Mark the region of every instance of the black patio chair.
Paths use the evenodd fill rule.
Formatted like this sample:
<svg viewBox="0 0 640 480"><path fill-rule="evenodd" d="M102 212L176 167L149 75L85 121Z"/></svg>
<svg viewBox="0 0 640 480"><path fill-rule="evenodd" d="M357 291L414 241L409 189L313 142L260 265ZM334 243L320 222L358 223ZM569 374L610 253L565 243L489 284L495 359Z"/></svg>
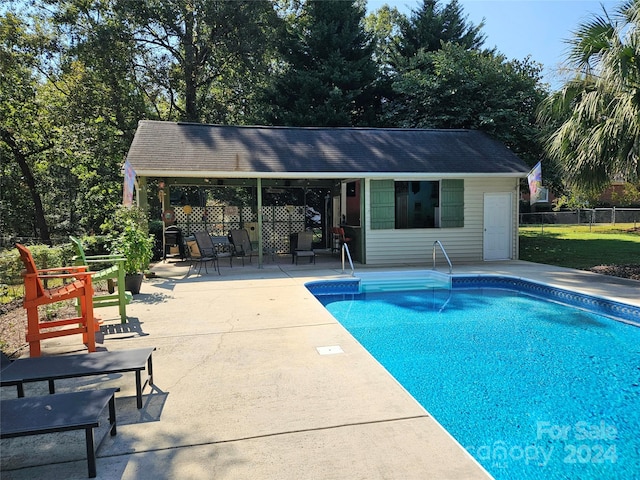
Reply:
<svg viewBox="0 0 640 480"><path fill-rule="evenodd" d="M244 258L248 257L251 264L252 255L258 255L258 251L253 249L247 229L237 229L235 230L230 230L229 235L229 240L233 246L233 256L241 258L244 266Z"/></svg>
<svg viewBox="0 0 640 480"><path fill-rule="evenodd" d="M191 255L192 265L195 263L199 264L199 268L198 273L200 274L202 266L204 263L206 273L208 273L207 264L208 262L212 262L214 269L218 271L219 275L221 274L219 268L217 252L215 247L208 232L202 231L193 233L199 252L199 256Z"/></svg>

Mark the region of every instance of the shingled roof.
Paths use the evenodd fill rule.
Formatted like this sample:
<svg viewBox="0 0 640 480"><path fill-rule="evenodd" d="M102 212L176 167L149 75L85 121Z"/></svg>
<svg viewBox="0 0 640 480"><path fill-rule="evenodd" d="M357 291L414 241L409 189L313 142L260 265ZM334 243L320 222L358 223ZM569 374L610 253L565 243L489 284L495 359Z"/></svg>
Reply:
<svg viewBox="0 0 640 480"><path fill-rule="evenodd" d="M484 175L522 177L528 173L529 167L507 147L482 132L470 130L284 127L248 126L227 126L142 120L139 125L127 157L138 176L210 177L284 177L333 178L357 176L380 176L386 174Z"/></svg>

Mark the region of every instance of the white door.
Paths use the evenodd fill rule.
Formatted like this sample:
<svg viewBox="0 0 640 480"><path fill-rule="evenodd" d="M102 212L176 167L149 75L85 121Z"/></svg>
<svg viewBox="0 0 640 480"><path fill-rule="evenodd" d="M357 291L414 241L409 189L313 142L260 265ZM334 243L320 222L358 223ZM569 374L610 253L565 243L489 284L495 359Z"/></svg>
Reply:
<svg viewBox="0 0 640 480"><path fill-rule="evenodd" d="M484 195L484 229L483 242L484 240L483 255L485 261L496 260L507 260L512 258L512 224L513 220L512 203L512 193L492 193Z"/></svg>

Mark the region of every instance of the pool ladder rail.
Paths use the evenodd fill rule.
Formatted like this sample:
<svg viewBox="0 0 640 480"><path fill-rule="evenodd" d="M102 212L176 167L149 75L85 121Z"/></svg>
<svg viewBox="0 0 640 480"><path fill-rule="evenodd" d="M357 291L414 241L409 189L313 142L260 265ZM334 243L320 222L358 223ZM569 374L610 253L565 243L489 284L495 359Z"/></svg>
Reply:
<svg viewBox="0 0 640 480"><path fill-rule="evenodd" d="M442 252L448 264L449 268L449 274L452 275L452 264L448 255L442 244L439 240L435 240L433 244L433 251L432 255L433 259L433 270L436 270L436 246L438 246ZM355 276L355 271L349 249L347 244L343 243L341 251L342 269L342 273L345 273L345 257L348 259L351 270L351 276Z"/></svg>
<svg viewBox="0 0 640 480"><path fill-rule="evenodd" d="M447 253L446 252L443 245L442 244L439 240L435 240L433 244L433 250L432 254L433 262L433 270L436 270L436 246L440 246L439 247L443 254L448 264L449 268L449 273L451 276L452 272L452 264Z"/></svg>
<svg viewBox="0 0 640 480"><path fill-rule="evenodd" d="M342 272L344 275L345 271L345 255L348 260L351 268L351 277L355 276L355 272L352 260L349 249L347 243L343 243L341 250Z"/></svg>

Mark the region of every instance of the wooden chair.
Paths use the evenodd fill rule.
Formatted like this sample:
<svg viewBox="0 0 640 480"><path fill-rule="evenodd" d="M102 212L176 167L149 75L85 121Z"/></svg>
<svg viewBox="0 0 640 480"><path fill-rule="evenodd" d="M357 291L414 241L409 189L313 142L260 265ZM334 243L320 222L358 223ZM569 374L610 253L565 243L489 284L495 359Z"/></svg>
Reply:
<svg viewBox="0 0 640 480"><path fill-rule="evenodd" d="M125 258L115 255L93 255L89 256L85 255L84 249L80 240L70 235L70 239L75 246L78 254L75 258L76 265L84 265L88 267L92 264L96 264L109 265L104 268L95 272L93 278L93 282L107 280L109 294L94 295L93 300L93 304L94 308L113 306L118 306L120 318L123 325L127 321L126 310L126 305L131 302L133 297L131 293L125 290L125 267L124 269ZM80 305L77 301L78 309L80 315Z"/></svg>
<svg viewBox="0 0 640 480"><path fill-rule="evenodd" d="M26 270L23 274L25 287L24 307L27 311L27 326L26 339L29 344L31 358L40 356L41 352L40 340L75 334L82 334L84 342L90 353L96 350L95 339L96 325L93 314L93 289L91 280L94 273L88 271L86 266L63 267L38 270L29 249L20 244L16 244ZM68 319L40 322L38 311L39 306L60 302L71 299L78 299L80 304L80 316ZM58 279L63 281L63 285L45 290L42 279ZM76 325L72 328L63 328L71 325Z"/></svg>

